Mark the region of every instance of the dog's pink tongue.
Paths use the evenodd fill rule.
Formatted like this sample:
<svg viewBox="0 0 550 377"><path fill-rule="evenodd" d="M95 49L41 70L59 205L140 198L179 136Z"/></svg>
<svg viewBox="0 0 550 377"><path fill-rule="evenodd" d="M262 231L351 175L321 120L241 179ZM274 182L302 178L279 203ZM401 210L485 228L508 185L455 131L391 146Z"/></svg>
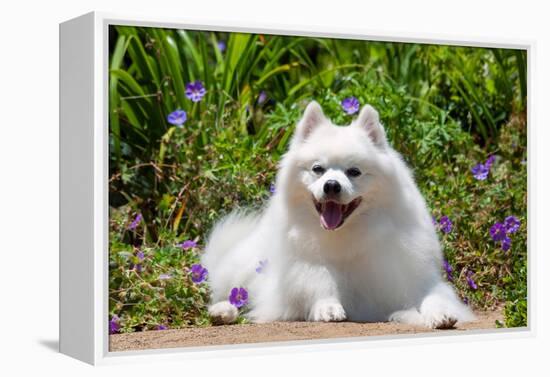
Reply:
<svg viewBox="0 0 550 377"><path fill-rule="evenodd" d="M321 222L323 227L329 230L333 230L337 228L340 223L341 223L343 215L341 209L341 205L334 202L327 202L324 207L324 209L321 214Z"/></svg>

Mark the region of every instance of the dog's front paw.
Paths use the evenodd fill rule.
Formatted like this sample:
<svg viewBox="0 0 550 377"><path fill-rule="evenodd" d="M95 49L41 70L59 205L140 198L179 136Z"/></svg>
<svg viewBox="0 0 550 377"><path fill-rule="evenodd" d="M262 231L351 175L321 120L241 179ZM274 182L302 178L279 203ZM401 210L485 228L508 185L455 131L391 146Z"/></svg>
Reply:
<svg viewBox="0 0 550 377"><path fill-rule="evenodd" d="M309 315L308 320L313 321L333 322L344 321L346 318L346 314L344 309L338 301L334 299L327 299L323 300L320 300L315 303L312 308Z"/></svg>

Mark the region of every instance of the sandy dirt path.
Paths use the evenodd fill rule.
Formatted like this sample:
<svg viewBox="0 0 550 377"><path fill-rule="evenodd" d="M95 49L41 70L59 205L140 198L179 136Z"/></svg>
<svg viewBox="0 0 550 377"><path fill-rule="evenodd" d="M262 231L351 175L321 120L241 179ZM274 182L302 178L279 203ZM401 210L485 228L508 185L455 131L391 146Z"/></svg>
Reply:
<svg viewBox="0 0 550 377"><path fill-rule="evenodd" d="M487 312L477 312L477 321L460 325L452 330L432 330L424 328L394 323L355 323L351 322L331 323L305 322L276 322L264 324L251 324L205 327L203 328L193 327L181 329L139 332L126 334L115 334L110 336L110 352L164 348L187 347L287 341L340 338L424 333L433 332L459 332L474 329L494 329L496 320L502 320L502 310Z"/></svg>

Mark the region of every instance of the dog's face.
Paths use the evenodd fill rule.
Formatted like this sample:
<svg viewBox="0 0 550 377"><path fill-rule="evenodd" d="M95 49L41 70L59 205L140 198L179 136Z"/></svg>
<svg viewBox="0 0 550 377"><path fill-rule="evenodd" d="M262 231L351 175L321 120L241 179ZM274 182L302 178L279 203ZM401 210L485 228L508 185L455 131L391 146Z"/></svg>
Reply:
<svg viewBox="0 0 550 377"><path fill-rule="evenodd" d="M358 117L351 125L343 127L333 125L324 115L319 105L313 101L308 106L292 140L289 152L283 166L288 165L287 188L290 200L300 207L306 207L306 211L326 230L336 230L350 223L363 211L367 209L370 199L380 187L380 178L386 175L388 170L387 155L388 147L384 131L379 122L378 112L366 104Z"/></svg>

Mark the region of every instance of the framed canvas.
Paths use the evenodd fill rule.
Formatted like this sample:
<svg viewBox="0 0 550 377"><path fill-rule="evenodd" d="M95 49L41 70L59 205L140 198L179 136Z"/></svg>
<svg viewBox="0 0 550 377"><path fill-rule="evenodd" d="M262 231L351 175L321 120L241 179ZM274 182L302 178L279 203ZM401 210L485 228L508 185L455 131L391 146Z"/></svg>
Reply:
<svg viewBox="0 0 550 377"><path fill-rule="evenodd" d="M366 34L360 30L321 30L313 28L226 24L199 25L187 20L160 19L91 13L60 24L60 352L92 364L120 362L148 358L199 357L375 346L389 342L433 342L530 335L533 330L529 237L528 156L531 42L519 41L457 40L412 34Z"/></svg>

